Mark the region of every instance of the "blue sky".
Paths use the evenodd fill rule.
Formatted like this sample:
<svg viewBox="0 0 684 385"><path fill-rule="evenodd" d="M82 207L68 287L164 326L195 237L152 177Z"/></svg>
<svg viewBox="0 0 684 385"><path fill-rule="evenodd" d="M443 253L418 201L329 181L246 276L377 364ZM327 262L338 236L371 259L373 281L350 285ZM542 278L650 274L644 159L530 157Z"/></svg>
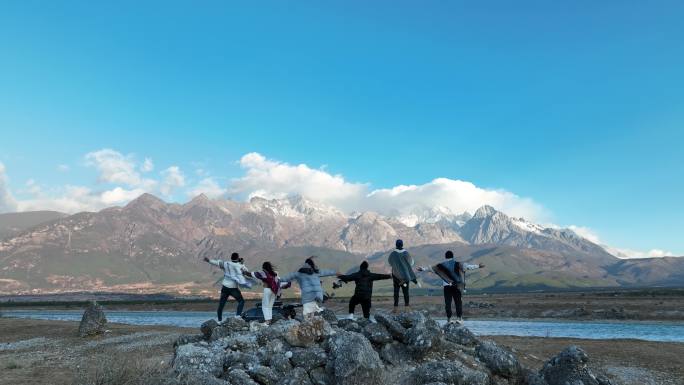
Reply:
<svg viewBox="0 0 684 385"><path fill-rule="evenodd" d="M430 187L435 178L467 181L486 191L505 190L521 199L510 203L541 222L588 227L609 245L636 250L661 249L684 255L684 208L681 197L684 186L684 49L684 3L674 1L644 2L623 0L599 2L411 2L264 2L143 2L3 2L0 6L0 158L7 209L35 208L25 202L42 202L52 207L78 194L81 205L100 205L103 191L159 191L166 178L177 181L166 187L167 199L182 201L208 178L221 189L232 191L233 181L259 172L242 157L256 151L272 166L301 165L345 178L344 183L365 185L366 192L403 185ZM103 176L112 164L132 164L138 180ZM238 195L253 195L258 178L243 186ZM145 158L152 159L154 170L140 171Z"/></svg>

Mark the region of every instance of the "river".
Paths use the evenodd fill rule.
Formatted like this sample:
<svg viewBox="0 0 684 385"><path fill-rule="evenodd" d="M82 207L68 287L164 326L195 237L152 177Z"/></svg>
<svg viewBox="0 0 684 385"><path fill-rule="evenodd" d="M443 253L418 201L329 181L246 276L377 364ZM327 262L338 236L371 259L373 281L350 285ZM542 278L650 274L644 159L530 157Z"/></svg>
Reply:
<svg viewBox="0 0 684 385"><path fill-rule="evenodd" d="M652 341L684 342L684 323L617 321L603 322L581 321L504 320L465 320L465 326L478 335L500 335L577 338L590 339L638 339ZM202 322L215 316L215 312L179 311L109 311L105 314L110 322L137 325L164 325L196 328L200 326ZM13 311L2 311L5 317L25 318L51 320L80 321L83 311L49 310L15 310Z"/></svg>

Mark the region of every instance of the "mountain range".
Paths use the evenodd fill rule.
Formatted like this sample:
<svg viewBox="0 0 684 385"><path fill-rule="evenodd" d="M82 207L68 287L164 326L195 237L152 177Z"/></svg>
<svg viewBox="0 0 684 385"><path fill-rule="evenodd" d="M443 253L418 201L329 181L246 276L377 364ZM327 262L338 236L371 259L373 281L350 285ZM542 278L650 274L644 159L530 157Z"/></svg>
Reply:
<svg viewBox="0 0 684 385"><path fill-rule="evenodd" d="M488 267L469 278L471 288L528 289L649 285L684 285L684 259L674 258L631 260L618 259L603 248L568 229L547 228L520 218L510 217L490 206L482 206L474 214L456 213L437 208L402 216L390 217L371 212L347 214L333 207L298 196L276 199L253 198L247 202L208 198L201 194L185 204L168 203L150 194L143 194L125 206L68 215L53 212L0 214L0 294L39 293L92 290L105 291L203 293L209 291L221 274L201 261L201 257L226 258L235 250L245 257L249 267L256 268L265 260L272 260L282 272L296 269L307 255L318 255L320 265L344 271L355 268L361 260L368 258L375 270L388 270L384 256L398 238L403 239L419 264L436 264L448 247L462 260L485 263ZM426 273L420 276L428 287L440 285L435 276Z"/></svg>

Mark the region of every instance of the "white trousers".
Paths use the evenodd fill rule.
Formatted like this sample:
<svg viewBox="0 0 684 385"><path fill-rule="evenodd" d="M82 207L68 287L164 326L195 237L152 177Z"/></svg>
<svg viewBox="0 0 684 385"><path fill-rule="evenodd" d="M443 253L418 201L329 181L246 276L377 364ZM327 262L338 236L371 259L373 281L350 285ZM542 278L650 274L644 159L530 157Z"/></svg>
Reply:
<svg viewBox="0 0 684 385"><path fill-rule="evenodd" d="M272 320L272 308L276 299L276 295L272 291L270 288L264 288L262 300L262 310L265 320L268 321Z"/></svg>
<svg viewBox="0 0 684 385"><path fill-rule="evenodd" d="M323 307L322 309L315 300L311 302L305 303L303 305L303 315L306 316L312 316L316 313L323 311Z"/></svg>

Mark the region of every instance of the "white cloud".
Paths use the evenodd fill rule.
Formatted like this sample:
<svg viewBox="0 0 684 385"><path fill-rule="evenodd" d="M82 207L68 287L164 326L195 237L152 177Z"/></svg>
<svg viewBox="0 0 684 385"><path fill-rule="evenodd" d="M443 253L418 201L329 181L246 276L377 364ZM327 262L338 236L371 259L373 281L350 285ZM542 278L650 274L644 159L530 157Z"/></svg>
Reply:
<svg viewBox="0 0 684 385"><path fill-rule="evenodd" d="M241 198L250 198L254 196L260 196L266 198L280 198L294 194L299 194L313 200L333 205L345 210L354 209L360 199L365 196L367 189L365 184L347 182L341 175L333 175L321 170L311 168L305 164L293 165L267 159L259 153L250 153L243 156L240 160L240 164L246 171L246 175L232 181L229 192Z"/></svg>
<svg viewBox="0 0 684 385"><path fill-rule="evenodd" d="M513 216L524 217L531 220L543 220L547 215L543 208L530 199L520 197L508 191L480 188L469 182L444 178L438 178L421 185L400 185L390 188L370 190L368 184L349 182L340 175L334 175L320 169L314 169L304 164L294 165L267 159L259 153L248 153L241 158L240 165L247 171L244 176L232 182L229 192L241 198L260 196L267 198L279 198L293 194L299 194L310 199L330 204L346 211L373 211L386 215L403 215L436 207L446 208L454 213L459 214L465 211L473 212L483 205L488 204Z"/></svg>
<svg viewBox="0 0 684 385"><path fill-rule="evenodd" d="M136 198L146 192L145 190L141 189L134 189L128 190L121 187L117 187L115 188L104 192L100 194L100 202L105 205L111 205L124 204L131 200Z"/></svg>
<svg viewBox="0 0 684 385"><path fill-rule="evenodd" d="M0 161L0 213L5 212L11 212L17 210L17 203L10 191L8 185L8 179L6 175L6 169L3 163Z"/></svg>
<svg viewBox="0 0 684 385"><path fill-rule="evenodd" d="M57 196L47 197L42 194L29 199L20 200L17 205L17 211L53 210L68 213L72 213L84 211L94 211L106 207L99 194L95 194L91 189L81 186L72 186L66 185Z"/></svg>
<svg viewBox="0 0 684 385"><path fill-rule="evenodd" d="M361 209L376 211L388 215L401 215L437 207L446 208L454 214L459 214L465 211L473 213L480 207L484 205L489 205L512 216L525 218L529 220L538 221L544 220L549 216L544 208L528 198L524 198L505 190L481 188L470 182L445 178L438 178L421 185L401 185L390 188L374 190L368 194Z"/></svg>
<svg viewBox="0 0 684 385"><path fill-rule="evenodd" d="M187 192L187 196L194 197L198 195L203 194L210 198L218 198L222 196L226 193L225 189L220 187L220 186L212 177L208 177L203 179L195 186Z"/></svg>
<svg viewBox="0 0 684 385"><path fill-rule="evenodd" d="M652 249L648 251L640 251L629 249L619 248L606 245L595 231L587 227L572 225L567 227L580 236L596 244L601 246L609 253L621 259L644 258L659 258L669 256L674 256L674 253L670 251L666 251L659 249Z"/></svg>
<svg viewBox="0 0 684 385"><path fill-rule="evenodd" d="M176 188L185 186L185 178L183 173L178 166L171 166L161 172L163 179L160 187L160 191L165 195L171 194Z"/></svg>
<svg viewBox="0 0 684 385"><path fill-rule="evenodd" d="M578 235L596 244L600 245L601 241L597 233L593 230L587 227L571 225L567 227Z"/></svg>
<svg viewBox="0 0 684 385"><path fill-rule="evenodd" d="M102 149L97 151L91 152L85 155L87 164L96 167L100 173L99 181L109 183L121 183L132 186L140 185L142 182L140 175L136 170L135 163L132 156L125 156L121 153L111 149Z"/></svg>
<svg viewBox="0 0 684 385"><path fill-rule="evenodd" d="M70 168L68 165L64 164L60 164L57 166L57 170L60 172L67 172L71 169Z"/></svg>
<svg viewBox="0 0 684 385"><path fill-rule="evenodd" d="M154 165L152 160L149 158L145 158L141 166L140 165L140 170L143 172L149 172L153 170L154 169Z"/></svg>

